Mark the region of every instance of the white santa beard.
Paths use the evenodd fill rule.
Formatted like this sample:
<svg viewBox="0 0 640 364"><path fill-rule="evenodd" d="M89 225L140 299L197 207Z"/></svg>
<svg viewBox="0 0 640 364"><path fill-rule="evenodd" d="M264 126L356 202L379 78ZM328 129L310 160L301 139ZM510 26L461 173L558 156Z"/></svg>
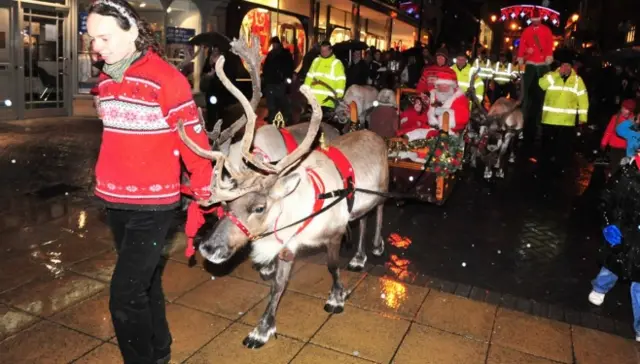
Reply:
<svg viewBox="0 0 640 364"><path fill-rule="evenodd" d="M450 90L452 91L445 92L435 91L436 99L437 101L444 102L448 100L452 97L455 92L454 90Z"/></svg>

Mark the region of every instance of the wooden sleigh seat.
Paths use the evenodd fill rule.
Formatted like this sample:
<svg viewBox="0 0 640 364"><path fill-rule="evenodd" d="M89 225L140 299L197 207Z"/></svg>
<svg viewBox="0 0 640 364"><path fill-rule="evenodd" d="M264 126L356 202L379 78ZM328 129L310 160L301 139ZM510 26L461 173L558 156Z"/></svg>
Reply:
<svg viewBox="0 0 640 364"><path fill-rule="evenodd" d="M441 205L447 200L451 193L455 184L455 175L456 170L451 171L434 169L432 165L433 158L437 158L434 153L430 153L429 147L423 146L416 149L409 149L409 152L414 152L426 157L422 158L408 157L409 153L398 153L398 146L408 145L407 140L400 137L388 138L389 152L389 162L391 184L393 192L403 192L415 195L418 200ZM449 113L445 112L443 116L442 132L448 135L449 129ZM430 162L426 161L431 157Z"/></svg>

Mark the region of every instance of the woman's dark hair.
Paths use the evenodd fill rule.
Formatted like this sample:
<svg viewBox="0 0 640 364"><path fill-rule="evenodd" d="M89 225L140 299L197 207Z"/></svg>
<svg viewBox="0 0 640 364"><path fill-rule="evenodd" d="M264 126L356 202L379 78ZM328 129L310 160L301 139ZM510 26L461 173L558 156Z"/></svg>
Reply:
<svg viewBox="0 0 640 364"><path fill-rule="evenodd" d="M119 0L98 0L91 5L88 11L89 14L93 13L105 16L109 16L115 18L120 28L126 31L130 30L132 25L131 20L135 21L139 31L139 35L135 41L136 50L143 52L150 48L154 52L162 56L163 52L160 45L156 39L150 25L144 20L140 16L132 6L127 1Z"/></svg>

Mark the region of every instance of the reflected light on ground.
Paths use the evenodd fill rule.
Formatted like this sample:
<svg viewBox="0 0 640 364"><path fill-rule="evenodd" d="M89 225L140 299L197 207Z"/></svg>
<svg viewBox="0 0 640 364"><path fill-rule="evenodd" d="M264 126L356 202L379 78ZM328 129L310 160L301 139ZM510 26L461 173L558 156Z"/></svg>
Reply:
<svg viewBox="0 0 640 364"><path fill-rule="evenodd" d="M381 298L385 305L390 308L395 309L399 308L406 300L407 296L407 290L404 284L385 277L380 277L379 281L381 293Z"/></svg>
<svg viewBox="0 0 640 364"><path fill-rule="evenodd" d="M412 243L412 240L408 237L403 237L398 234L394 233L392 234L391 234L387 240L389 244L397 248L403 249L407 249Z"/></svg>
<svg viewBox="0 0 640 364"><path fill-rule="evenodd" d="M408 269L409 264L411 263L409 259L405 259L401 258L394 254L390 255L390 261L385 263L385 267L397 277L397 279L404 281L411 280L415 277L415 273L409 272Z"/></svg>
<svg viewBox="0 0 640 364"><path fill-rule="evenodd" d="M80 230L84 229L86 225L87 215L86 211L82 210L84 211L81 211L78 217L78 229Z"/></svg>

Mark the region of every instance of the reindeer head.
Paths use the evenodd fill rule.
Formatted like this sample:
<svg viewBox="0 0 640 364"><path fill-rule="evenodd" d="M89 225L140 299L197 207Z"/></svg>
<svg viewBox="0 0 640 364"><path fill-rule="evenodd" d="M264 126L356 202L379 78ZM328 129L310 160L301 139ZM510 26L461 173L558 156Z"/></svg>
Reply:
<svg viewBox="0 0 640 364"><path fill-rule="evenodd" d="M223 81L223 83L240 102L245 112L246 126L240 146L243 160L232 160L224 153L203 150L189 140L185 133L180 134L187 145L197 153L216 161L211 187L212 198L202 204L222 203L224 211L223 217L218 221L213 230L200 244L200 253L212 262L218 264L227 260L240 249L252 241L259 239L264 233L272 230L278 216L282 213L281 204L282 200L295 191L301 180L300 174L291 171L310 150L320 127L322 116L320 106L308 86L301 86L300 91L309 101L312 107L311 121L305 138L293 152L274 164L270 164L252 153L252 147L255 131L256 115L252 105L236 87ZM216 63L216 71L220 73L221 80L225 79L223 67L224 57Z"/></svg>

